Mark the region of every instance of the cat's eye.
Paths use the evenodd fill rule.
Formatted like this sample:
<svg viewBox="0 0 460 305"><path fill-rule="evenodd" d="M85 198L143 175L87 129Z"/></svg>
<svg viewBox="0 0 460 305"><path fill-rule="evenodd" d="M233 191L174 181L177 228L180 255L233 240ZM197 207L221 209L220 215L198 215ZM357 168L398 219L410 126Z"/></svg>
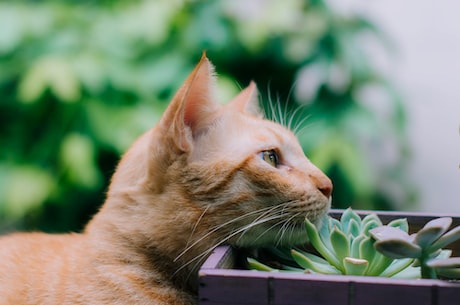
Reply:
<svg viewBox="0 0 460 305"><path fill-rule="evenodd" d="M264 151L263 151L259 154L262 159L269 164L274 167L278 167L279 163L279 157L276 151L274 150L266 150Z"/></svg>

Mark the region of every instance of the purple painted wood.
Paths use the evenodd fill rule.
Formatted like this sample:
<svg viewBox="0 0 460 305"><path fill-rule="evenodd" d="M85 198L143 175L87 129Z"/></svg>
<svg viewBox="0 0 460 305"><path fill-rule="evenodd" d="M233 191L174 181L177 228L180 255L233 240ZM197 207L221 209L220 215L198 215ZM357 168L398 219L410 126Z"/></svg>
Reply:
<svg viewBox="0 0 460 305"><path fill-rule="evenodd" d="M336 281L326 278L328 277L315 276L290 277L285 277L281 274L272 279L272 304L281 305L302 305L306 304L311 305L322 305L327 304L344 305L348 304L348 297L349 287L347 281Z"/></svg>
<svg viewBox="0 0 460 305"><path fill-rule="evenodd" d="M203 305L227 305L231 304L246 305L257 305L261 304L280 305L369 305L389 304L396 305L400 304L435 305L458 305L460 297L460 283L437 280L408 280L374 277L350 276L337 276L276 272L266 272L231 269L235 266L236 258L236 250L226 246L217 247L214 252L203 265L199 273L200 278L199 303ZM378 213L384 223L396 218L407 217L411 227L422 227L428 220L444 215L412 214L404 214L393 212L379 213ZM459 255L460 251L460 241L453 245L452 249ZM460 225L460 217L453 217L453 225ZM340 212L334 211L333 215L340 217ZM362 214L368 214L364 210Z"/></svg>

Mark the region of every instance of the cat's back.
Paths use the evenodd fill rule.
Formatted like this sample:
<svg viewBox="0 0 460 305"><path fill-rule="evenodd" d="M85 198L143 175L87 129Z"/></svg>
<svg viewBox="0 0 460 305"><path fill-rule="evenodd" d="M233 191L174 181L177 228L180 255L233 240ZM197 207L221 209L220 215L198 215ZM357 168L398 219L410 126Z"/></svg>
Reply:
<svg viewBox="0 0 460 305"><path fill-rule="evenodd" d="M76 272L75 267L83 262L77 257L82 254L85 248L85 242L81 235L77 234L53 235L41 233L17 233L0 237L0 304L33 304L34 300L44 299L44 293L52 295L57 305L60 297L59 292L53 295L52 291L59 291L69 278L69 274Z"/></svg>
<svg viewBox="0 0 460 305"><path fill-rule="evenodd" d="M195 304L195 299L188 294L163 284L154 272L146 276L146 272L127 262L122 263L113 261L113 257L117 257L115 248L107 249L103 242L92 239L87 234L68 234L17 233L0 237L0 305L47 305L136 304L156 305L167 304Z"/></svg>

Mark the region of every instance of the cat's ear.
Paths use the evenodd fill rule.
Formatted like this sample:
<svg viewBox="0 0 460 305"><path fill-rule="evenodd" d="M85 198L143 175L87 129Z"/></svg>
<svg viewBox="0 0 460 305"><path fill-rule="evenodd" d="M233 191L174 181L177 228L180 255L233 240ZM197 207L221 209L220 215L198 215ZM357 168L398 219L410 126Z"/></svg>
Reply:
<svg viewBox="0 0 460 305"><path fill-rule="evenodd" d="M263 113L259 106L258 93L257 86L252 80L249 85L236 96L227 106L230 107L240 112L241 112L259 117L263 117Z"/></svg>
<svg viewBox="0 0 460 305"><path fill-rule="evenodd" d="M193 144L193 137L203 129L209 121L212 114L220 107L218 103L214 101L214 85L215 81L214 68L204 53L202 58L195 68L178 91L171 102L160 121L160 126L168 131L168 135L173 138L178 148L182 151L190 151Z"/></svg>

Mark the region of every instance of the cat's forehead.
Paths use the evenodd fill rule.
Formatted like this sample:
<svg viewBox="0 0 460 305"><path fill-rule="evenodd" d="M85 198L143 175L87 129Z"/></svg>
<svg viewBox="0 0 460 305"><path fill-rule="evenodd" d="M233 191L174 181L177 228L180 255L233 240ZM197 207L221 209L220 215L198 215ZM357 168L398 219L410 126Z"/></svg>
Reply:
<svg viewBox="0 0 460 305"><path fill-rule="evenodd" d="M249 154L257 153L263 150L277 149L287 153L303 157L303 153L297 140L293 133L285 127L277 123L267 120L242 114L234 113L235 114L228 113L220 118L214 125L198 142L194 152L194 159L200 159L212 155L228 156L230 158L245 158Z"/></svg>

